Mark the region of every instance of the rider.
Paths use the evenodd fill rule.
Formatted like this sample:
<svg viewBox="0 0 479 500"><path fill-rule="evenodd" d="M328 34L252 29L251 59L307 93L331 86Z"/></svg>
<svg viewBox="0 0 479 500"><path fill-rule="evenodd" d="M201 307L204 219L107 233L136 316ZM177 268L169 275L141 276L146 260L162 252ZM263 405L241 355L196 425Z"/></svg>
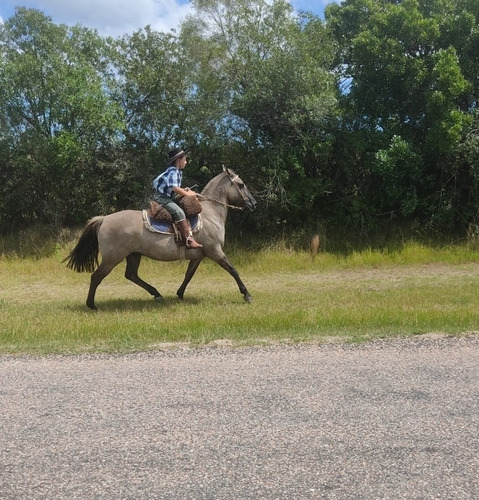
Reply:
<svg viewBox="0 0 479 500"><path fill-rule="evenodd" d="M167 169L153 180L153 187L156 192L156 199L172 216L173 220L177 227L182 239L182 243L188 248L202 248L202 245L195 241L192 235L190 224L186 217L184 212L175 201L182 196L195 196L198 194L190 189L181 187L182 177L182 170L186 167L187 163L186 154L188 150L185 151L180 148L175 148L168 153L169 160Z"/></svg>

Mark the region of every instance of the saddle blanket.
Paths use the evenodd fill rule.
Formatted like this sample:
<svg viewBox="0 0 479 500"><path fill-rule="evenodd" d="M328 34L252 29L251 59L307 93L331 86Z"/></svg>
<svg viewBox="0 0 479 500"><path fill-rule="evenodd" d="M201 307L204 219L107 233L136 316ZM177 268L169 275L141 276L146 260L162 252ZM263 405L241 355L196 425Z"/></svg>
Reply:
<svg viewBox="0 0 479 500"><path fill-rule="evenodd" d="M152 232L171 235L176 235L175 230L172 224L167 222L160 221L150 218L146 209L142 210L143 216L143 221L146 228ZM202 226L202 219L200 214L197 215L190 218L189 219L193 234L201 230Z"/></svg>

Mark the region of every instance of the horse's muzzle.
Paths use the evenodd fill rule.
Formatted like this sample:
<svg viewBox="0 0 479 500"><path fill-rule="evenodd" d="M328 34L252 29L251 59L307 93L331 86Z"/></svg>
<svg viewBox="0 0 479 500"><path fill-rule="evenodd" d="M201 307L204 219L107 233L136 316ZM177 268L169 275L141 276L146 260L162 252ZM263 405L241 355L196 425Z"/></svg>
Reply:
<svg viewBox="0 0 479 500"><path fill-rule="evenodd" d="M253 211L256 209L257 205L257 204L256 200L252 197L246 200L245 207L246 208L251 211Z"/></svg>

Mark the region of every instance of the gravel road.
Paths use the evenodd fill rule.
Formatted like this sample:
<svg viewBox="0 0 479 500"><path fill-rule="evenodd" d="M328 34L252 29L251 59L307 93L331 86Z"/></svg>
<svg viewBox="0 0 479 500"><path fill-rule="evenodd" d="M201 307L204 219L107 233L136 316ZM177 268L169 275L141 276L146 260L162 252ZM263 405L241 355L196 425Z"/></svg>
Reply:
<svg viewBox="0 0 479 500"><path fill-rule="evenodd" d="M121 356L40 357L0 357L0 499L76 499L182 499L248 500L265 499L479 499L479 335L458 338L420 337L411 340L381 341L358 346L318 345L256 347L235 349L221 348L178 349Z"/></svg>

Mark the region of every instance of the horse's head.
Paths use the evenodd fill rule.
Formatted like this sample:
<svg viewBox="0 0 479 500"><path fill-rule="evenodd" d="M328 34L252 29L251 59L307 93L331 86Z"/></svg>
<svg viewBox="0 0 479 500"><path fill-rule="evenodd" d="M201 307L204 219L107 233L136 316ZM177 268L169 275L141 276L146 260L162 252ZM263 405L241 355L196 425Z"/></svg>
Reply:
<svg viewBox="0 0 479 500"><path fill-rule="evenodd" d="M231 184L228 189L227 195L228 203L237 207L246 208L252 211L256 208L257 203L247 187L239 176L235 172L230 169L223 166L223 170L228 176L230 180Z"/></svg>

